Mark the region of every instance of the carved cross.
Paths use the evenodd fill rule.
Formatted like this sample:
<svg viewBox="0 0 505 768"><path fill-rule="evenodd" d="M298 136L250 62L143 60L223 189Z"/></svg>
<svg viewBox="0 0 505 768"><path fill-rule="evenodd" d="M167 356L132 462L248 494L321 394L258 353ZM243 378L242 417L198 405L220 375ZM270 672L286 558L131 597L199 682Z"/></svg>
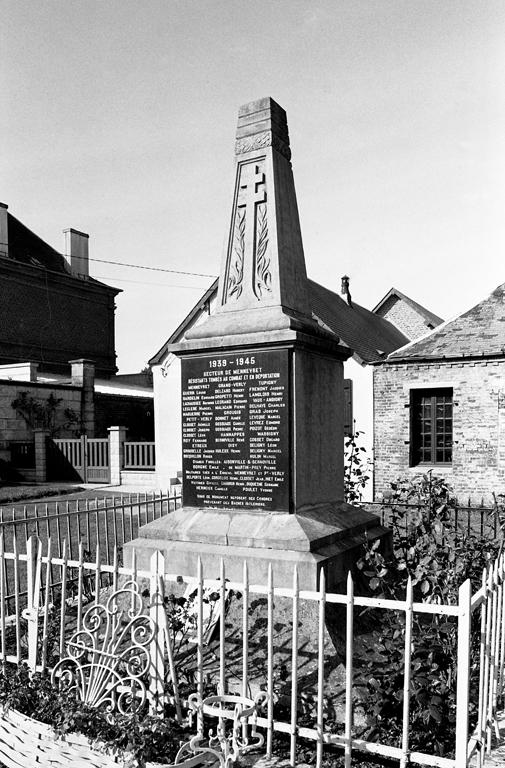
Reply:
<svg viewBox="0 0 505 768"><path fill-rule="evenodd" d="M253 206L257 203L264 202L266 198L265 181L265 175L257 164L254 163L243 168L241 176L237 205L239 207L246 207Z"/></svg>

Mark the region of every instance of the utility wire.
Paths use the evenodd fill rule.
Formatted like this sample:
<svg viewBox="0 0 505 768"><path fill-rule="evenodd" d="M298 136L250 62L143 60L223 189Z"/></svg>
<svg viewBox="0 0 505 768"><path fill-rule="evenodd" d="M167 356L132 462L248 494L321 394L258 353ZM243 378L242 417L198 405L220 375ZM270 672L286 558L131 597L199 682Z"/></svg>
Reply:
<svg viewBox="0 0 505 768"><path fill-rule="evenodd" d="M145 270L162 272L192 276L197 276L211 278L215 279L218 276L213 274L200 273L163 268L136 264L132 264L112 261L100 259L84 257L76 257L80 259L112 265L141 269Z"/></svg>
<svg viewBox="0 0 505 768"><path fill-rule="evenodd" d="M99 275L93 275L94 279L116 282L121 282L142 285L146 285L158 287L178 288L199 291L207 290L203 286L199 285L191 285L172 284L159 282L155 283L137 280L131 280L123 278Z"/></svg>

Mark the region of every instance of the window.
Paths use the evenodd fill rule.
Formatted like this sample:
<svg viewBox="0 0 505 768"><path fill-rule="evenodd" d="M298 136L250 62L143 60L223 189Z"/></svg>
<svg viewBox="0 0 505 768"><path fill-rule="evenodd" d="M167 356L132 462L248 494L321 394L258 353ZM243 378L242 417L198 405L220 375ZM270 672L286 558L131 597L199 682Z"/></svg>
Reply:
<svg viewBox="0 0 505 768"><path fill-rule="evenodd" d="M411 390L411 465L434 464L450 464L452 460L453 428L453 391L450 387L443 389L433 389Z"/></svg>

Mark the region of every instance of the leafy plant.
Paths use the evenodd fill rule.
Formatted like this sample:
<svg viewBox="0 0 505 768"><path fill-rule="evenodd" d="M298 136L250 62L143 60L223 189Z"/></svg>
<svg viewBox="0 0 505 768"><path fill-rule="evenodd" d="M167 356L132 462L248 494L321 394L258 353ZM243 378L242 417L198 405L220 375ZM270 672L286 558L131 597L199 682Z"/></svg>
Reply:
<svg viewBox="0 0 505 768"><path fill-rule="evenodd" d="M161 717L151 715L145 710L128 715L119 714L87 705L78 698L74 691L51 682L50 674L44 673L31 673L27 666L23 664L17 667L6 667L0 674L0 702L5 709L13 708L22 713L52 726L57 734L61 736L72 733L82 733L89 739L90 743L107 752L119 755L127 754L129 766L141 766L152 760L173 762L181 742L189 738L189 733L176 721L173 710L167 708Z"/></svg>
<svg viewBox="0 0 505 768"><path fill-rule="evenodd" d="M25 391L20 393L11 403L12 408L22 417L27 425L31 429L47 429L52 437L56 436L62 429L67 429L71 426L80 426L80 417L72 408L64 408L63 413L64 421L57 426L57 414L63 401L63 398L58 398L52 393L45 399L41 399L31 396Z"/></svg>
<svg viewBox="0 0 505 768"><path fill-rule="evenodd" d="M499 545L456 527L454 513L456 502L450 487L444 479L427 475L412 481L401 481L394 484L390 501L393 532L393 552L381 551L379 540L368 546L358 564L374 596L405 601L407 585L410 577L414 601L457 605L459 588L466 579L471 579L474 588L479 587L482 570L498 553ZM457 624L454 619L438 615L414 614L411 674L412 678L410 725L412 749L433 750L435 754L445 755L453 750L456 708L455 691L457 644ZM402 730L405 638L405 615L402 611L374 610L365 617L373 628L365 639L358 679L362 701L367 717L369 736L400 738ZM413 511L403 505L415 498L421 505ZM476 625L472 642L478 643L478 629Z"/></svg>
<svg viewBox="0 0 505 768"><path fill-rule="evenodd" d="M372 460L366 456L366 448L360 444L360 439L364 432L357 430L345 440L344 449L344 496L347 503L354 503L362 501L363 491L371 477L373 466Z"/></svg>

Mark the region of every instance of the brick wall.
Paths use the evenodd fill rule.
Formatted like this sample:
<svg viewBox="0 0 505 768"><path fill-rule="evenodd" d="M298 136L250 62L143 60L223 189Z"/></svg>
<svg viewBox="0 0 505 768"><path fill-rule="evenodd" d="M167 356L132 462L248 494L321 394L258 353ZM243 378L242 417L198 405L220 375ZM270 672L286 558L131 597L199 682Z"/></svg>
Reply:
<svg viewBox="0 0 505 768"><path fill-rule="evenodd" d="M469 497L474 501L492 502L492 492L505 493L505 360L483 361L453 362L442 361L429 363L381 365L374 369L374 425L375 497L389 490L391 482L400 477L416 476L432 468L434 473L446 477L461 499ZM410 389L414 388L453 387L453 460L450 466L436 465L409 468L410 448Z"/></svg>
<svg viewBox="0 0 505 768"><path fill-rule="evenodd" d="M429 331L426 321L416 310L399 297L394 296L390 296L377 313L397 327L401 332L411 340L417 339Z"/></svg>
<svg viewBox="0 0 505 768"><path fill-rule="evenodd" d="M114 341L114 290L97 283L0 258L0 364L7 363L33 361L40 362L40 370L69 371L68 359L89 358L95 361L97 374L110 375L116 372Z"/></svg>
<svg viewBox="0 0 505 768"><path fill-rule="evenodd" d="M33 432L28 426L22 416L13 409L11 404L22 392L26 392L28 397L32 397L40 401L46 401L51 394L55 397L62 400L56 411L56 426L62 426L66 421L64 409L71 409L80 416L81 410L81 388L69 386L59 386L29 382L0 381L0 458L10 460L10 452L9 445L11 440L30 441L33 437ZM79 425L75 425L67 429L63 429L58 433L58 437L74 437L74 431Z"/></svg>

